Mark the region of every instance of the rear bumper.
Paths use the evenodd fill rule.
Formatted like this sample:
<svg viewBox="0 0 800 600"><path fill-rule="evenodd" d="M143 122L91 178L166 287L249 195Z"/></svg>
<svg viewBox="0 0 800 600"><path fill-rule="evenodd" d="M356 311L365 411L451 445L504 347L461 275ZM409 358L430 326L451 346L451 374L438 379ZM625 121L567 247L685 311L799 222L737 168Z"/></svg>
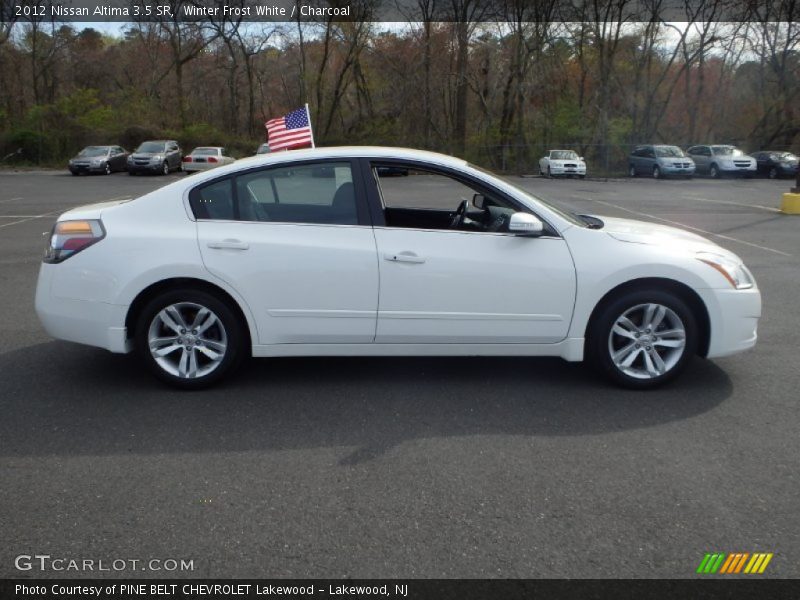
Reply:
<svg viewBox="0 0 800 600"><path fill-rule="evenodd" d="M707 358L728 356L753 348L757 340L757 327L761 312L762 305L760 292L756 287L748 290L720 289L711 289L697 290L708 308L710 321L710 340Z"/></svg>
<svg viewBox="0 0 800 600"><path fill-rule="evenodd" d="M103 348L116 353L125 353L131 351L132 345L127 336L125 321L128 307L100 302L57 297L52 294L52 282L54 271L59 266L42 263L37 284L35 303L36 313L46 332L54 338Z"/></svg>
<svg viewBox="0 0 800 600"><path fill-rule="evenodd" d="M218 163L195 163L183 162L183 170L188 173L205 171L222 166Z"/></svg>

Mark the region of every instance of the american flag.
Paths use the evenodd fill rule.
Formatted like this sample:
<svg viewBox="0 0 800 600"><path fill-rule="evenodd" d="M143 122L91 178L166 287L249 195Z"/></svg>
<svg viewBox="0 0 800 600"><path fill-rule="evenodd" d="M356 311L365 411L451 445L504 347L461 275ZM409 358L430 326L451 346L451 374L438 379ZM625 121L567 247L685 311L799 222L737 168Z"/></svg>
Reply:
<svg viewBox="0 0 800 600"><path fill-rule="evenodd" d="M307 108L304 107L293 111L284 116L268 120L265 125L268 133L268 140L270 151L299 148L314 144Z"/></svg>

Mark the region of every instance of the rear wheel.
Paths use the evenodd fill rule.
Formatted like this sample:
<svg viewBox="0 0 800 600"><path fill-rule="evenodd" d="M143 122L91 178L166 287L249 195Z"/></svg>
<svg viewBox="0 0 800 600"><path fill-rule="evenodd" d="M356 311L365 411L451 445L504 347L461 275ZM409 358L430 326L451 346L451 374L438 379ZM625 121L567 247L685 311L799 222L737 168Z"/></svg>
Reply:
<svg viewBox="0 0 800 600"><path fill-rule="evenodd" d="M778 177L778 173L777 169L774 166L770 168L768 175L770 179L777 179Z"/></svg>
<svg viewBox="0 0 800 600"><path fill-rule="evenodd" d="M155 376L173 386L185 389L199 389L210 386L231 372L245 355L245 336L243 326L231 308L216 296L200 290L185 289L166 292L153 299L142 312L136 327L135 344L138 354Z"/></svg>
<svg viewBox="0 0 800 600"><path fill-rule="evenodd" d="M698 341L696 320L691 310L680 297L670 292L653 289L624 294L606 304L595 317L590 327L587 345L588 357L607 378L622 386L634 389L647 389L657 387L676 377L687 365L696 352Z"/></svg>

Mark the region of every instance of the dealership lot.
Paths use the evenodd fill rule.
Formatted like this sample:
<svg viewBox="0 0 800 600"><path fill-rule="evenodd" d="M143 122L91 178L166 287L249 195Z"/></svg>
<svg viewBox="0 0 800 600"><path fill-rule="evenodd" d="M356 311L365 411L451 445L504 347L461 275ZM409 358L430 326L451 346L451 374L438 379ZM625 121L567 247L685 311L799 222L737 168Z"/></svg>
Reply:
<svg viewBox="0 0 800 600"><path fill-rule="evenodd" d="M691 228L739 254L757 278L765 300L759 344L752 353L712 361L697 360L676 384L648 394L613 389L582 366L554 359L424 358L277 359L253 361L222 387L199 393L178 393L151 379L133 359L48 339L33 312L33 295L43 239L59 212L77 205L138 195L179 177L75 177L55 172L0 173L0 373L2 418L0 422L0 576L43 575L14 569L15 556L41 553L69 559L192 559L195 570L170 575L301 577L691 577L706 552L775 552L766 576L800 577L800 516L797 512L798 483L797 340L800 329L800 217L783 216L775 209L791 182L762 180L610 181L515 178L515 183L565 208L581 212L648 220ZM159 576L164 572L127 572L123 575Z"/></svg>

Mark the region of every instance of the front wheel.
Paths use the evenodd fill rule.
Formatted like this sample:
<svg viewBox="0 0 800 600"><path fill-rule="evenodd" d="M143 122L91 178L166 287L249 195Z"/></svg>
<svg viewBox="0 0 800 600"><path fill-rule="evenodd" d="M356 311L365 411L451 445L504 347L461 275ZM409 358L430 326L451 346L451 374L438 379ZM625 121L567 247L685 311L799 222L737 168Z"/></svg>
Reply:
<svg viewBox="0 0 800 600"><path fill-rule="evenodd" d="M162 174L164 175L168 175L170 171L168 162L165 161L162 166Z"/></svg>
<svg viewBox="0 0 800 600"><path fill-rule="evenodd" d="M720 177L720 173L718 168L716 164L712 164L710 168L709 173L710 177L714 179L719 179Z"/></svg>
<svg viewBox="0 0 800 600"><path fill-rule="evenodd" d="M769 171L768 175L770 179L777 179L778 177L778 172L776 168L775 167L771 167Z"/></svg>
<svg viewBox="0 0 800 600"><path fill-rule="evenodd" d="M661 172L659 167L654 165L652 174L654 179L660 179L661 177Z"/></svg>
<svg viewBox="0 0 800 600"><path fill-rule="evenodd" d="M105 175L111 175L112 172L111 165L107 162L104 167L104 171L103 171Z"/></svg>
<svg viewBox="0 0 800 600"><path fill-rule="evenodd" d="M630 165L628 171L628 173L629 177L633 178L637 175L635 166L634 165Z"/></svg>
<svg viewBox="0 0 800 600"><path fill-rule="evenodd" d="M698 341L696 320L691 310L680 297L670 292L653 289L625 294L608 303L595 317L589 331L587 351L588 357L606 377L621 386L634 389L648 389L657 387L676 377L687 365L696 352Z"/></svg>
<svg viewBox="0 0 800 600"><path fill-rule="evenodd" d="M245 335L243 326L231 308L216 296L203 291L187 289L167 292L153 299L142 312L136 327L135 344L138 354L156 377L176 387L187 389L199 389L207 387L220 380L234 369L245 355Z"/></svg>

